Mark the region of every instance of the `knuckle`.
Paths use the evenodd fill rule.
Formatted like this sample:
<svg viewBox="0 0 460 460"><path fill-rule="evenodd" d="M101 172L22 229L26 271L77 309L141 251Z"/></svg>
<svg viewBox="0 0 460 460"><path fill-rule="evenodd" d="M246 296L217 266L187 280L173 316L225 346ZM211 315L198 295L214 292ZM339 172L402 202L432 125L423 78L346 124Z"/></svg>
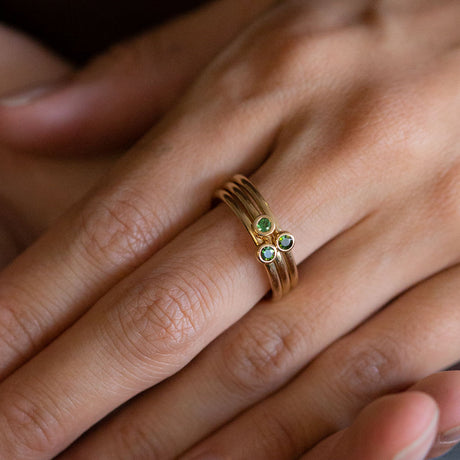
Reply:
<svg viewBox="0 0 460 460"><path fill-rule="evenodd" d="M225 368L225 380L234 392L235 387L245 392L255 392L263 390L285 378L288 370L295 363L295 358L300 352L302 341L301 337L302 333L299 328L288 323L280 316L261 316L254 316L249 321L236 325L238 331L236 337L231 335L222 350L223 355L222 364Z"/></svg>
<svg viewBox="0 0 460 460"><path fill-rule="evenodd" d="M383 337L377 342L357 343L349 339L337 343L329 357L329 364L326 364L326 369L330 364L329 370L338 369L334 379L329 379L330 383L334 385L334 391L339 392L341 397L345 396L346 400L365 402L372 400L386 391L394 390L399 384L398 376L403 367L400 347L387 337Z"/></svg>
<svg viewBox="0 0 460 460"><path fill-rule="evenodd" d="M258 67L252 62L241 59L234 59L224 62L218 62L207 71L199 82L201 83L196 89L196 96L206 98L206 106L211 108L217 115L216 120L220 125L224 126L234 117L238 117L256 107L258 101L266 91L264 87L264 80L259 80L259 84L255 83L257 79ZM222 110L225 106L226 110Z"/></svg>
<svg viewBox="0 0 460 460"><path fill-rule="evenodd" d="M9 450L10 458L28 458L38 454L49 454L57 443L60 423L52 413L46 409L46 405L23 395L16 391L3 395L2 416L5 425L4 432L8 433L8 445L1 447Z"/></svg>
<svg viewBox="0 0 460 460"><path fill-rule="evenodd" d="M86 251L89 257L97 262L104 261L111 261L118 264L121 259L128 260L133 259L133 263L137 262L158 236L161 230L161 221L140 193L131 188L121 188L114 193L109 192L108 196L98 196L97 200L92 200L83 210L80 214L78 228L78 241Z"/></svg>
<svg viewBox="0 0 460 460"><path fill-rule="evenodd" d="M146 280L135 287L133 295L128 295L128 300L116 310L117 319L116 323L122 333L122 341L134 357L143 361L155 360L159 355L172 355L174 351L182 349L201 333L207 322L212 308L212 303L215 299L207 283L194 274L186 272L182 275L177 271L173 274L155 276L153 279Z"/></svg>
<svg viewBox="0 0 460 460"><path fill-rule="evenodd" d="M420 132L427 129L429 118L426 114L430 112L428 97L425 93L422 98L415 89L416 84L420 86L420 82L414 80L412 87L405 82L398 82L389 84L380 84L373 88L360 88L358 93L360 97L355 106L349 110L345 124L347 128L345 134L341 138L334 152L338 161L345 154L350 165L360 175L367 174L369 181L384 178L388 180L398 180L395 168L407 174L401 176L407 180L407 175L420 174L420 166L433 161L432 153L419 143Z"/></svg>
<svg viewBox="0 0 460 460"><path fill-rule="evenodd" d="M268 98L274 97L278 101L290 100L287 96L294 93L288 87L285 94L283 89L293 83L304 82L304 65L310 43L308 34L299 32L300 28L297 20L291 12L286 12L283 18L277 18L276 22L272 21L251 33L258 39L250 40L251 36L247 36L245 42L239 42L214 62L203 75L199 89L200 97L204 93L209 101L215 101L219 108L223 106L239 113L243 111L258 110L261 103L266 104ZM272 38L274 33L280 38L274 43Z"/></svg>

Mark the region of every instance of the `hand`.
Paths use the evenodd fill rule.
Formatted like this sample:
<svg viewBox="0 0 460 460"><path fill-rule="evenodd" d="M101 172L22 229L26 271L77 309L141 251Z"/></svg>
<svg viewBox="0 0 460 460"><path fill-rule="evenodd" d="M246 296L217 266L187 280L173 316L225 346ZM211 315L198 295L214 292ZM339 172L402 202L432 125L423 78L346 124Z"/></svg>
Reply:
<svg viewBox="0 0 460 460"><path fill-rule="evenodd" d="M44 159L0 146L0 268L4 267L16 254L28 245L61 214L87 191L106 170L111 159L58 160ZM70 66L30 39L19 33L4 26L0 26L0 94L8 94L20 87L26 87L51 78L60 79L70 71Z"/></svg>
<svg viewBox="0 0 460 460"><path fill-rule="evenodd" d="M458 19L460 14L458 2L382 1L377 7L360 1L343 3L291 1L281 4L242 35L206 71L170 114L125 157L95 193L77 206L0 276L2 377L0 388L0 455L9 458L45 458L56 454L117 406L180 370L206 346L215 341L180 373L123 408L86 438L95 456L102 451L113 458L172 458L234 418L199 448L230 458L290 458L302 454L327 436L350 424L359 410L380 395L402 388L458 360L458 280L459 276L458 201ZM241 225L223 205L206 213L213 190L235 172L250 173L283 225L297 236L296 254L301 274L301 285L281 303L258 302L269 287L263 270L255 260L253 247Z"/></svg>
<svg viewBox="0 0 460 460"><path fill-rule="evenodd" d="M10 148L34 154L43 153L54 156L58 155L108 152L125 147L143 134L178 98L204 66L248 24L277 0L218 0L204 6L195 11L116 46L105 54L95 59L77 73L38 79L39 87L28 84L16 86L17 91L0 102L0 140Z"/></svg>

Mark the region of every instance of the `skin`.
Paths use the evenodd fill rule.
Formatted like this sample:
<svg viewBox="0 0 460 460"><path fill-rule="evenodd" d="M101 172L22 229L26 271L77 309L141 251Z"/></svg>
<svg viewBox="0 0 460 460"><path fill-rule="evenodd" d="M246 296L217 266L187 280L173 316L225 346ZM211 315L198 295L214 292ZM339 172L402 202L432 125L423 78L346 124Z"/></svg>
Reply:
<svg viewBox="0 0 460 460"><path fill-rule="evenodd" d="M415 1L395 2L286 2L269 11L234 42L207 69L170 113L116 165L113 173L0 275L2 382L0 386L0 454L8 458L47 458L60 452L97 421L129 399L185 368L172 378L133 401L64 454L63 458L79 458L84 451L116 458L170 458L204 440L184 457L207 453L222 458L294 458L349 425L363 407L384 393L399 390L458 359L458 196L458 140L459 3L447 0L438 3ZM209 211L211 192L235 171L249 174L272 206L281 223L297 237L296 255L302 277L299 287L277 305L261 300L269 285L241 225L223 205ZM372 439L372 426L387 427L392 404L386 400L359 417L343 443L351 453L364 443L351 441L360 433ZM219 258L223 241L236 241L231 259ZM413 415L412 408L425 403L409 401L404 417ZM427 419L433 414L433 401L425 399Z"/></svg>
<svg viewBox="0 0 460 460"><path fill-rule="evenodd" d="M8 264L17 254L30 244L66 210L89 190L104 173L113 161L110 157L103 159L70 159L66 160L41 158L23 151L19 148L9 148L0 139L0 269ZM72 70L70 65L27 37L4 26L0 26L0 95L7 95L24 88L33 87L46 81L64 79Z"/></svg>
<svg viewBox="0 0 460 460"><path fill-rule="evenodd" d="M3 143L24 152L45 154L49 156L63 156L112 152L128 145L145 133L178 98L207 63L258 15L273 4L276 0L219 0L126 42L120 43L101 56L94 59L82 70L74 74L70 73L60 78L44 78L39 81L39 86L51 91L50 97L45 101L38 99L25 110L21 106L16 109L0 110L0 137ZM25 84L23 88L17 87L19 94L32 88Z"/></svg>

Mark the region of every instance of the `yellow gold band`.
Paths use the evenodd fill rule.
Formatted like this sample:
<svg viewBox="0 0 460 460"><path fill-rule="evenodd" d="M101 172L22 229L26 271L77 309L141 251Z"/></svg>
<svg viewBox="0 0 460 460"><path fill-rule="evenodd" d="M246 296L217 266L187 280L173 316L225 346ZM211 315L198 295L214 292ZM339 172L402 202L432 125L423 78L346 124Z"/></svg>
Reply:
<svg viewBox="0 0 460 460"><path fill-rule="evenodd" d="M241 175L236 175L220 189L216 191L215 196L227 204L242 222L257 247L258 260L264 264L270 281L273 301L279 299L297 285L298 279L298 270L291 252L296 240L290 233L280 230L268 204L254 185L245 177Z"/></svg>

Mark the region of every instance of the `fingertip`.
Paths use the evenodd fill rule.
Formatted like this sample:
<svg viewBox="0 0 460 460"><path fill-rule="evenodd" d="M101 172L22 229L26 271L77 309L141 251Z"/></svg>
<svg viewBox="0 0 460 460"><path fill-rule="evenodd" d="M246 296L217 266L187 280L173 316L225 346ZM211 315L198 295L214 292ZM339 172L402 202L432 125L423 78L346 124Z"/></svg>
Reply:
<svg viewBox="0 0 460 460"><path fill-rule="evenodd" d="M436 401L431 397L425 393L413 391L400 395L398 399L402 406L405 406L405 410L398 415L395 407L395 421L394 425L391 429L391 433L394 437L396 443L400 445L399 449L392 460L423 460L431 449L435 440L438 429L440 411Z"/></svg>
<svg viewBox="0 0 460 460"><path fill-rule="evenodd" d="M411 388L412 391L422 392L428 395L435 400L441 409L440 422L440 429L443 430L453 426L460 424L460 371L447 371L434 374L420 381Z"/></svg>
<svg viewBox="0 0 460 460"><path fill-rule="evenodd" d="M436 435L439 415L439 410L435 400L428 395L421 392L415 391L381 397L362 410L350 427L334 434L320 443L305 455L301 460L327 460L339 458L343 460L420 460L424 459L431 446Z"/></svg>
<svg viewBox="0 0 460 460"><path fill-rule="evenodd" d="M363 411L351 428L347 437L349 442L348 451L354 454L348 458L357 458L377 460L389 459L398 460L422 460L431 447L436 435L439 416L439 410L435 400L425 393L415 391L394 395L385 396L374 402Z"/></svg>
<svg viewBox="0 0 460 460"><path fill-rule="evenodd" d="M457 445L460 440L460 371L446 371L434 374L422 380L412 387L413 390L422 391L429 395L435 400L440 408L439 433L433 448L429 454L430 458L439 456L447 452Z"/></svg>

